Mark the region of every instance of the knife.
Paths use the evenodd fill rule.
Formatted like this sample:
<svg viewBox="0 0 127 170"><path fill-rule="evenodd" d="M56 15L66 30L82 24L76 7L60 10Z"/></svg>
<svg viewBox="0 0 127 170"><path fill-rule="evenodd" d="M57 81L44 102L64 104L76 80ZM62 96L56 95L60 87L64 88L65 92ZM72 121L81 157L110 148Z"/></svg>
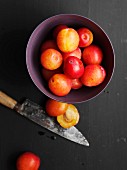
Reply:
<svg viewBox="0 0 127 170"><path fill-rule="evenodd" d="M24 116L30 120L45 128L54 133L69 140L77 143L82 145L89 146L89 144L87 140L83 135L76 127L72 126L71 128L65 129L60 126L55 120L53 117L49 117L46 113L44 109L44 108L33 102L28 99L27 99L21 104L6 94L4 92L0 91L0 103L5 106L16 111L17 112L21 115Z"/></svg>

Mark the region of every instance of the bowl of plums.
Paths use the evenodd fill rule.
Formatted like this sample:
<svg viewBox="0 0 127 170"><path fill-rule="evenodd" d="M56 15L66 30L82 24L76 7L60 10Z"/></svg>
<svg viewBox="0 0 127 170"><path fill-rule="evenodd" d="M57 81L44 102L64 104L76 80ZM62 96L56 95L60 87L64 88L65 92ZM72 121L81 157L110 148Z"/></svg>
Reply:
<svg viewBox="0 0 127 170"><path fill-rule="evenodd" d="M59 14L46 19L39 24L35 29L31 35L28 42L26 52L26 62L28 71L31 78L34 83L41 92L50 98L57 101L69 103L78 103L85 102L96 97L106 88L110 81L112 77L114 71L115 63L115 57L113 47L111 42L108 36L102 28L96 23L90 19L86 17L74 14Z"/></svg>

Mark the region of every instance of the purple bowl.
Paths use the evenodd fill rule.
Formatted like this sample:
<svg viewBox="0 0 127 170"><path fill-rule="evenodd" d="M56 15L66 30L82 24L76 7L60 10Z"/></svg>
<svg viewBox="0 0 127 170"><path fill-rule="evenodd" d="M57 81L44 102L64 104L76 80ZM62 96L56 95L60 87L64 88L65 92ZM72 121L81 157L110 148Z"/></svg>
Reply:
<svg viewBox="0 0 127 170"><path fill-rule="evenodd" d="M91 20L85 17L79 15L71 14L61 14L49 18L44 21L37 26L37 27L33 32L28 42L26 52L26 62L28 71L34 83L42 93L43 93L50 98L54 99L55 100L70 103L76 103L85 102L95 97L103 91L109 83L112 77L115 65L115 57L113 47L110 40L107 35L101 27ZM87 87L83 86L81 89L75 90L71 90L71 91L68 95L61 97L54 95L49 89L47 84L44 79L43 81L42 75L40 69L40 57L39 53L40 47L41 44L50 33L53 28L60 24L65 24L69 26L70 27L76 28L85 27L89 28L93 33L94 37L94 43L99 45L103 51L104 57L102 65L105 68L106 72L106 77L102 84L99 85L95 87Z"/></svg>

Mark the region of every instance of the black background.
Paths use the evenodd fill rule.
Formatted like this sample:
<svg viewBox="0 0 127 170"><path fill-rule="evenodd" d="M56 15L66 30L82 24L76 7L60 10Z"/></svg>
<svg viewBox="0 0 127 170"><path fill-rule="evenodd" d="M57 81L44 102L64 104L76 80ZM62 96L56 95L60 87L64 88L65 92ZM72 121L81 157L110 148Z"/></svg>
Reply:
<svg viewBox="0 0 127 170"><path fill-rule="evenodd" d="M40 156L41 160L40 170L92 170L125 170L127 167L127 102L127 94L127 0L53 0L23 0L19 1L15 0L0 0L0 88L18 101L22 100L25 97L30 99L37 103L42 104L45 102L46 96L39 91L33 83L29 76L26 68L25 55L26 46L30 35L36 26L45 19L56 14L67 13L80 14L93 20L103 28L111 39L115 52L116 60L115 58L116 65L113 77L107 88L97 97L92 100L85 103L76 104L80 112L81 118L79 123L77 126L87 138L90 143L90 147L84 147L66 140L58 136L53 140L52 136L55 135L50 132L20 116L15 112L4 107L5 106L0 106L0 170L14 170L16 169L15 165L16 159L20 154L26 151L31 151ZM42 135L44 131L46 133Z"/></svg>

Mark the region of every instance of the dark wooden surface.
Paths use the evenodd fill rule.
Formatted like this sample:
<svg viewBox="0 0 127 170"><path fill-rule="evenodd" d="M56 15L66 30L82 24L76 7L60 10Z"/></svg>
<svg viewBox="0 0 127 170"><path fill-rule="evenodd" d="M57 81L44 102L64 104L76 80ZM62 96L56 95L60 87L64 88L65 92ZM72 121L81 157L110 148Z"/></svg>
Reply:
<svg viewBox="0 0 127 170"><path fill-rule="evenodd" d="M55 140L52 139L53 134L25 119L13 111L1 106L0 107L0 170L15 170L15 162L18 155L25 151L31 151L39 155L41 159L41 165L40 170L92 170L123 170L127 169L127 1L125 0L76 0L24 0L20 1L14 0L0 0L0 89L4 91L13 97L18 101L26 97L40 104L44 102L46 97L36 88L29 76L26 68L25 57L25 53L27 42L34 28L45 19L53 15L64 13L70 13L83 15L93 20L101 26L108 34L112 42L115 51L116 59L115 58L116 64L114 75L112 80L108 86L97 98L82 104L77 104L81 117L79 124L77 126L86 136L90 143L90 147L84 147L71 142L67 141L57 135ZM41 134L45 131L45 135Z"/></svg>

